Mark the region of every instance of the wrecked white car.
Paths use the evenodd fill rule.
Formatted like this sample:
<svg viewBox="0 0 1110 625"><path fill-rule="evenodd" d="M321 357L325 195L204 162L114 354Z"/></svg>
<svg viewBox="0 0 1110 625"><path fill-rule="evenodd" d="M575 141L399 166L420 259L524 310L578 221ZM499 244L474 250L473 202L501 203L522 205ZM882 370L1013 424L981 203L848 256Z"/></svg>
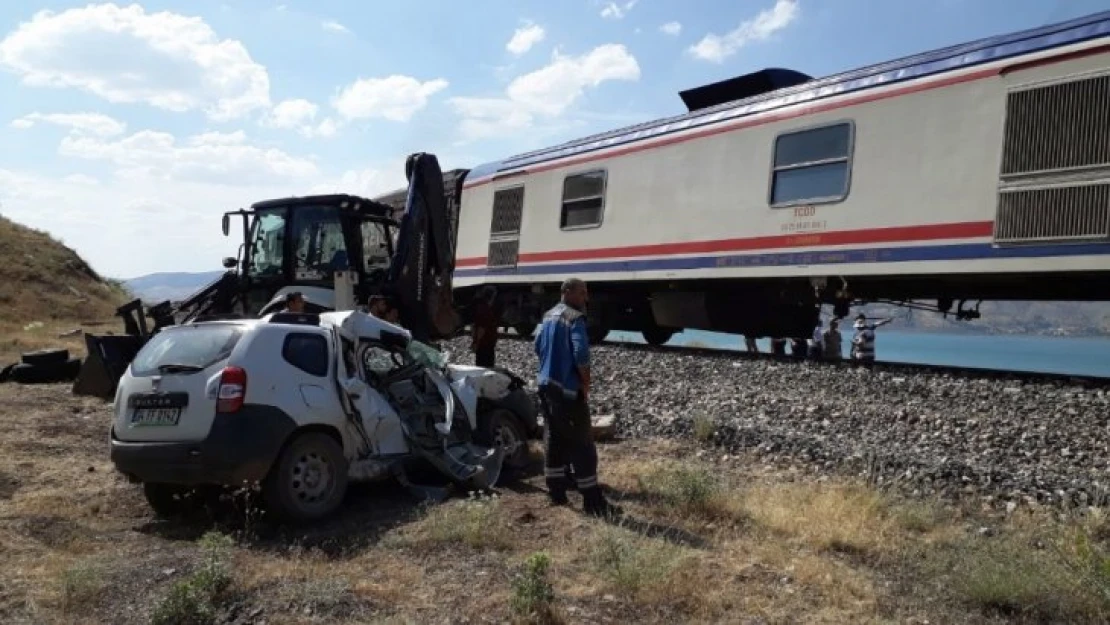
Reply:
<svg viewBox="0 0 1110 625"><path fill-rule="evenodd" d="M316 520L333 513L342 501L349 481L395 477L407 483L404 468L414 460L426 461L460 487L481 490L497 484L504 465L517 468L528 462L527 440L539 435L535 406L522 381L506 371L448 364L443 354L413 339L406 330L363 312L347 311L316 314L279 313L256 319L199 322L163 329L140 350L121 379L115 398L110 457L118 470L143 486L146 498L157 514L177 514L185 492L202 485L241 487L259 483L266 506L279 517L295 523Z"/></svg>

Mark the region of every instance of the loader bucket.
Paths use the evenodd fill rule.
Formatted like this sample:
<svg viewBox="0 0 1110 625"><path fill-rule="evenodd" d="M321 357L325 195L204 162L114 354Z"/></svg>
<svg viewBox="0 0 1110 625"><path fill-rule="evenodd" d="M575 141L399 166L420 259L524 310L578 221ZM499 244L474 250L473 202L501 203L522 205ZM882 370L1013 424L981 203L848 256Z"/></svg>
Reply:
<svg viewBox="0 0 1110 625"><path fill-rule="evenodd" d="M85 334L87 355L72 389L73 394L99 397L108 400L113 400L118 382L134 357L146 341L145 337L130 335L116 335L96 336Z"/></svg>

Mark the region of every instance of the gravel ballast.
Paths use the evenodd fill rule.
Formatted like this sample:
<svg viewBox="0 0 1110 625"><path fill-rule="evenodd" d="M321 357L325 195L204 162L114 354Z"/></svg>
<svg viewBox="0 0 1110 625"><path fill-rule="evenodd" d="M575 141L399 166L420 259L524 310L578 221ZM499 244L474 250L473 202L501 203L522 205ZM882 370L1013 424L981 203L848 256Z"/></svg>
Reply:
<svg viewBox="0 0 1110 625"><path fill-rule="evenodd" d="M752 452L769 464L788 465L805 471L861 475L879 484L895 485L911 493L963 499L970 497L1012 510L1015 504L1086 506L1110 505L1110 389L1056 381L1001 380L960 373L930 372L880 364L872 370L851 366L748 358L734 353L712 354L650 350L605 344L592 346L593 374L592 413L615 415L618 434L625 437L707 437L725 454ZM498 344L497 364L533 381L537 364L531 341L503 338ZM473 363L465 338L446 343L453 362Z"/></svg>

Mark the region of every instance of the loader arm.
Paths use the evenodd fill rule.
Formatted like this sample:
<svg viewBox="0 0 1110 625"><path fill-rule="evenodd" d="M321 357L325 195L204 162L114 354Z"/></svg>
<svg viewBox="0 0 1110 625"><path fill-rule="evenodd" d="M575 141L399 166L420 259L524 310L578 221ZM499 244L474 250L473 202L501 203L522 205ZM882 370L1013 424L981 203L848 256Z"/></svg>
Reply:
<svg viewBox="0 0 1110 625"><path fill-rule="evenodd" d="M454 262L443 176L436 156L425 153L415 153L406 160L406 172L409 182L404 214L401 218L396 248L390 264L387 280L398 301L401 325L411 332L414 339L424 342L453 336L458 325L452 297L452 278Z"/></svg>

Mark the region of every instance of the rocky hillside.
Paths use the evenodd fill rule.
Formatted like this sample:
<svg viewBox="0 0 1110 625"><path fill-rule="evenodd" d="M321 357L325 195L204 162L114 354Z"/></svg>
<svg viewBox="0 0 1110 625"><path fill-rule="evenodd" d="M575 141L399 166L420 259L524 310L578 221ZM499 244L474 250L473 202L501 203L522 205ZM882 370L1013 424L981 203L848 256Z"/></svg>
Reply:
<svg viewBox="0 0 1110 625"><path fill-rule="evenodd" d="M97 322L110 321L116 307L128 300L128 295L122 286L99 275L76 252L45 233L26 227L0 216L0 302L4 313L0 317L0 356L5 356L0 362L15 352L58 344L59 333Z"/></svg>

